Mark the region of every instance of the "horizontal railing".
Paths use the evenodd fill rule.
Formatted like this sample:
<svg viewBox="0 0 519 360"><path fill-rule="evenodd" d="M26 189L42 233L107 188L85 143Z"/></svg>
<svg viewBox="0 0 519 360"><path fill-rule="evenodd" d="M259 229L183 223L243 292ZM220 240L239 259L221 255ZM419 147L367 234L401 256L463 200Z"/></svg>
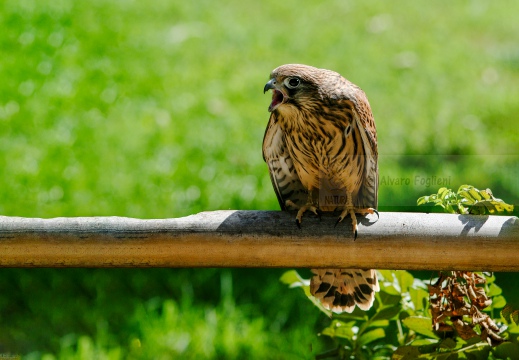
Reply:
<svg viewBox="0 0 519 360"><path fill-rule="evenodd" d="M382 212L378 221L376 215L359 218L358 238L354 240L349 217L334 228L336 215L326 214L320 219L312 215L304 215L302 229L297 229L294 213L274 211L214 211L201 213L181 218L146 220L118 217L86 217L45 219L12 217L0 217L0 267L247 267L312 268L321 267L436 270L519 271L519 221L518 217Z"/></svg>

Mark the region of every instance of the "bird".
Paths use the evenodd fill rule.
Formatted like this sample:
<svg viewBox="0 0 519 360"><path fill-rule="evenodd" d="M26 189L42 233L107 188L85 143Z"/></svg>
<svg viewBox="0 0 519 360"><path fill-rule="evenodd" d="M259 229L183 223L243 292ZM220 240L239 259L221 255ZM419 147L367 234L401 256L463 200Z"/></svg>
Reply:
<svg viewBox="0 0 519 360"><path fill-rule="evenodd" d="M270 116L263 140L263 154L281 210L297 210L296 223L300 229L303 215L307 210L319 216L323 212L341 211L335 226L349 215L352 219L353 235L356 240L358 230L356 214L364 215L378 213L376 209L378 200L378 154L375 122L367 97L361 88L347 80L335 71L299 64L287 64L274 68L264 88L264 94L271 89L272 99L268 109ZM310 293L321 302L324 308L336 313L353 312L356 306L362 310L369 310L374 302L375 294L380 289L375 269L311 269Z"/></svg>

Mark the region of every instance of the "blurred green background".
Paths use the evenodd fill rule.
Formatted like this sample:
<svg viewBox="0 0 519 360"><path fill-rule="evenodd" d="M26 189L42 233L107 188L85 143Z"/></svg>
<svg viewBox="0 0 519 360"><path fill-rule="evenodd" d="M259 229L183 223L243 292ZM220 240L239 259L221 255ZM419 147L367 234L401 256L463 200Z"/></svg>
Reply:
<svg viewBox="0 0 519 360"><path fill-rule="evenodd" d="M145 218L168 218L214 209L279 209L260 150L271 97L261 92L271 70L284 63L302 63L335 70L364 89L370 100L377 124L380 159L379 209L411 211L419 196L436 192L435 179L447 179L453 189L464 183L491 190L509 203L519 204L518 132L519 98L519 3L511 1L491 2L480 0L458 2L358 1L230 1L225 3L152 0L145 2L126 0L112 1L0 0L0 211L1 215L35 217L112 215ZM311 358L329 345L315 334L327 322L299 292L288 290L277 281L283 270L203 269L0 269L0 353L23 354L32 359L67 359L272 358ZM518 298L516 275L498 275L506 298Z"/></svg>

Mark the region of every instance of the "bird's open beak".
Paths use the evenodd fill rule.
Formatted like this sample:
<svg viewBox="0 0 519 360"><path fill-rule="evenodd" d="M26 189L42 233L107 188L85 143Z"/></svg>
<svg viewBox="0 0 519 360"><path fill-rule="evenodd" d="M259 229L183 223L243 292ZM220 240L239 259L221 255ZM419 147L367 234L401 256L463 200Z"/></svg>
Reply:
<svg viewBox="0 0 519 360"><path fill-rule="evenodd" d="M264 88L264 92L265 94L268 90L275 89L275 84L276 82L274 78L272 79L271 79L265 84Z"/></svg>
<svg viewBox="0 0 519 360"><path fill-rule="evenodd" d="M273 78L267 82L264 88L264 93L268 91L268 90L272 90L272 101L268 109L269 113L270 112L274 111L277 107L285 102L286 97L283 92L276 88L276 80Z"/></svg>

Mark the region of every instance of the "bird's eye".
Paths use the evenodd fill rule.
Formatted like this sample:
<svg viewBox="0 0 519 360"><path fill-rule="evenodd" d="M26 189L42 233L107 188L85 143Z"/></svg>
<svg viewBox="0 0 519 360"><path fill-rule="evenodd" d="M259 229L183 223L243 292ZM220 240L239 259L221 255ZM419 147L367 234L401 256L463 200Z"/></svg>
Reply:
<svg viewBox="0 0 519 360"><path fill-rule="evenodd" d="M285 84L288 88L292 89L296 88L300 85L301 81L299 78L295 77L290 77L292 78L288 78L285 80Z"/></svg>

